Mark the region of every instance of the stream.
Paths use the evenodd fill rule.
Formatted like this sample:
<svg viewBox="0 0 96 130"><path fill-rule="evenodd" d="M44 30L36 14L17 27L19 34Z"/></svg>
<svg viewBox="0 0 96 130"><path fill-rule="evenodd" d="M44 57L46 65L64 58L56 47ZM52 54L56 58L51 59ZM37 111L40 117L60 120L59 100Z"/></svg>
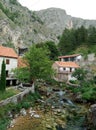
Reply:
<svg viewBox="0 0 96 130"><path fill-rule="evenodd" d="M55 109L56 107L60 109L61 109L61 112L64 108L68 108L66 109L70 112L68 113L71 114L71 117L69 114L68 118L67 116L66 125L64 129L61 125L56 126L56 130L86 130L88 129L84 126L85 116L83 112L85 111L84 109L76 104L73 103L70 99L66 98L66 93L64 91L60 90L60 91L54 93L53 96L48 99L47 100L46 102L48 102L49 99L50 103L53 103L50 105L53 105ZM73 112L74 114L71 113Z"/></svg>
<svg viewBox="0 0 96 130"><path fill-rule="evenodd" d="M85 124L85 115L87 111L87 108L83 105L76 104L70 100L67 96L66 92L61 90L59 91L54 91L49 89L47 92L47 96L43 95L42 98L37 100L36 107L34 109L38 114L40 118L34 118L33 116L31 119L29 115L22 117L17 118L17 124L15 124L13 128L7 129L10 130L18 130L16 129L25 130L86 130L88 129L84 126ZM21 123L21 124L18 123L22 122ZM23 121L23 125L22 123Z"/></svg>

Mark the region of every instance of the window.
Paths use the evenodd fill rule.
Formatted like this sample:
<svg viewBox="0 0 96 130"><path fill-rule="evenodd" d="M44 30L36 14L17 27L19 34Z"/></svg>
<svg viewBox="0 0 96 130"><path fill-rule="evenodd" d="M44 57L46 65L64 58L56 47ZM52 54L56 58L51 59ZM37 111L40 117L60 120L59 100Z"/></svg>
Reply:
<svg viewBox="0 0 96 130"><path fill-rule="evenodd" d="M10 63L8 58L7 60L6 58L6 64L9 64Z"/></svg>

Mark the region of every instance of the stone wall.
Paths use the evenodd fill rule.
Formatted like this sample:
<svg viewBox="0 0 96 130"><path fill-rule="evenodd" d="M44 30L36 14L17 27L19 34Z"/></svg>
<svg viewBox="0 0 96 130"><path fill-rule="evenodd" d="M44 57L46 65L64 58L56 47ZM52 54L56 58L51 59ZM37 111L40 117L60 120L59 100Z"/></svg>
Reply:
<svg viewBox="0 0 96 130"><path fill-rule="evenodd" d="M34 93L34 87L29 87L27 88L22 92L9 98L8 98L5 100L0 101L0 106L7 105L9 103L15 103L15 104L22 100L24 96L25 96L30 92Z"/></svg>

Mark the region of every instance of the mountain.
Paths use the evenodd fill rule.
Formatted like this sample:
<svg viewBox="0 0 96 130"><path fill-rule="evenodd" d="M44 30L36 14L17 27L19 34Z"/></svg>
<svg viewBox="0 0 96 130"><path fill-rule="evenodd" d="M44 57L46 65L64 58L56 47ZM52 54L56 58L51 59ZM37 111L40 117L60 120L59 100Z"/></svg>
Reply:
<svg viewBox="0 0 96 130"><path fill-rule="evenodd" d="M21 6L19 2L16 0L0 0L0 44L8 46L15 46L15 48L20 47L27 47L34 43L39 43L43 41L50 41L48 40L54 41L57 43L58 43L58 39L59 37L62 33L65 28L76 28L81 26L82 25L86 27L87 28L91 25L96 27L96 20L85 20L80 18L76 18L69 15L67 15L66 11L58 8L51 8L39 11L31 11L29 10L25 7Z"/></svg>
<svg viewBox="0 0 96 130"><path fill-rule="evenodd" d="M55 34L60 35L65 28L69 28L69 29L73 28L77 28L83 25L84 26L87 28L91 25L96 27L96 20L87 20L80 18L76 18L66 14L66 11L62 9L56 8L51 8L43 10L42 10L35 13L39 16L37 17L40 17L47 27L47 28L51 28Z"/></svg>

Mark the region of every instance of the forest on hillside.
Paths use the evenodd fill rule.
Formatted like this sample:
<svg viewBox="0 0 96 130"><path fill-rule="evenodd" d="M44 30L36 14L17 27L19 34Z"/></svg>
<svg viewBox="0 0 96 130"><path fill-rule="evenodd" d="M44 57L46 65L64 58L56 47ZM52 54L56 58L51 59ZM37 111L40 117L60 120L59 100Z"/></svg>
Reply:
<svg viewBox="0 0 96 130"><path fill-rule="evenodd" d="M61 55L71 54L74 53L80 53L88 55L86 54L91 53L96 53L96 28L92 26L91 26L87 29L83 26L80 27L76 29L73 29L73 28L69 30L70 29L65 29L63 32L62 36L61 36L59 41L58 48L61 53Z"/></svg>

